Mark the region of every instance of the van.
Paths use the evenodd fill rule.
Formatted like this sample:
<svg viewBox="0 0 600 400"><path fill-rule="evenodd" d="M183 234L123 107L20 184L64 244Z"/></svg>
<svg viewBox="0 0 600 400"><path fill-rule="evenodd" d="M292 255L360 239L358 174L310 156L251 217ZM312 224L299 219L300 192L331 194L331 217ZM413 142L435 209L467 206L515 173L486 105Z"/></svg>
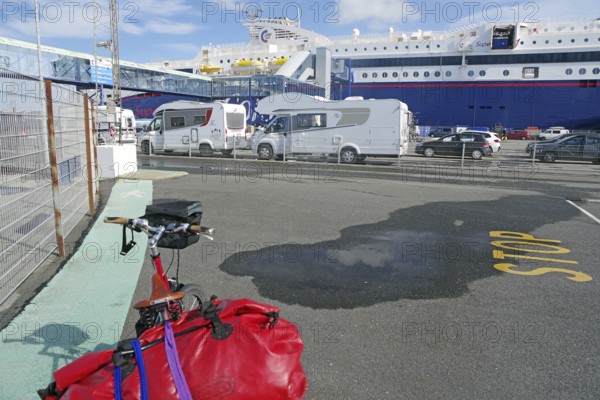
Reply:
<svg viewBox="0 0 600 400"><path fill-rule="evenodd" d="M223 103L204 103L182 100L161 105L154 112L154 118L146 128L144 134L140 136L140 147L143 154L149 154L154 151L163 151L167 152L178 151L197 151L202 156L211 156L215 150L227 155L232 154L233 150L247 148L246 111L243 105Z"/></svg>
<svg viewBox="0 0 600 400"><path fill-rule="evenodd" d="M119 134L121 135L120 139L121 143L136 143L136 122L133 110L116 107L114 113L108 110L107 105L97 106L96 128L100 142L110 140L119 143Z"/></svg>
<svg viewBox="0 0 600 400"><path fill-rule="evenodd" d="M449 127L439 127L430 131L428 136L432 138L437 137L441 137L449 135L454 133L453 129Z"/></svg>
<svg viewBox="0 0 600 400"><path fill-rule="evenodd" d="M256 133L250 149L257 154L259 159L266 160L271 158L282 159L287 155L302 154L323 154L339 156L341 162L351 164L370 156L400 157L408 151L410 119L412 115L405 104L396 99L361 100L357 99L336 101L297 93L283 93L262 98L257 104L256 112L262 115L270 115L272 119L265 129Z"/></svg>
<svg viewBox="0 0 600 400"><path fill-rule="evenodd" d="M538 135L540 136L538 136L540 140L546 140L553 139L561 135L565 134L569 134L570 132L569 130L564 128L565 127L551 127Z"/></svg>

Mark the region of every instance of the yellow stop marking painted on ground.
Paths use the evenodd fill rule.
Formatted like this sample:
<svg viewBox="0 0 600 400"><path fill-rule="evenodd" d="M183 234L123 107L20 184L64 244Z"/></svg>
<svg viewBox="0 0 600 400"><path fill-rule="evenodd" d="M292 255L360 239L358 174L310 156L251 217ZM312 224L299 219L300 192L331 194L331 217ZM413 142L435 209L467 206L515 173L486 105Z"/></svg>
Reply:
<svg viewBox="0 0 600 400"><path fill-rule="evenodd" d="M534 269L535 270L526 271L514 270L520 267L509 263L499 263L494 265L494 268L503 272L509 273L517 275L530 276L537 276L542 275L548 273L562 273L570 275L567 279L577 282L588 282L593 279L591 276L581 272L558 268L547 267Z"/></svg>
<svg viewBox="0 0 600 400"><path fill-rule="evenodd" d="M557 254L565 254L570 253L570 250L559 246L551 245L543 243L535 242L528 242L512 240L508 241L505 240L501 241L491 241L492 246L498 247L510 250L523 251L536 253ZM506 244L517 244L525 246L541 247L546 248L554 249L554 251L543 250L527 249L509 246Z"/></svg>
<svg viewBox="0 0 600 400"><path fill-rule="evenodd" d="M526 259L540 261L554 262L561 263L577 265L578 263L577 261L569 260L563 260L547 258L539 257L529 256L518 254L509 254L505 253L501 250L493 250L493 257L496 259L500 259L502 260L506 258Z"/></svg>
<svg viewBox="0 0 600 400"><path fill-rule="evenodd" d="M569 249L556 245L562 242L554 239L537 238L530 234L520 232L508 231L490 231L490 237L503 240L494 240L489 243L494 247L526 254L511 254L495 248L492 252L493 259L502 260L507 258L511 258L519 260L529 260L537 262L541 262L558 263L570 265L578 265L577 261L564 259L543 257L537 255L546 254L567 254L571 252ZM589 275L579 271L574 271L566 268L546 267L525 270L526 266L512 264L507 262L494 264L494 268L500 271L516 275L527 276L538 276L550 273L560 273L569 275L565 278L575 282L590 282L593 278ZM536 253L536 256L525 255L528 253Z"/></svg>

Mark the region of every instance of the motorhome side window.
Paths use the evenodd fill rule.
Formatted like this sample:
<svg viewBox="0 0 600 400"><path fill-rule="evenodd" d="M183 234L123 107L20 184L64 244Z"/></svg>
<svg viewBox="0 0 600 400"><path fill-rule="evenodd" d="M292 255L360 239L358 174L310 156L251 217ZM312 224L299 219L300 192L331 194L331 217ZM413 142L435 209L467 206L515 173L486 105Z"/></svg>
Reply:
<svg viewBox="0 0 600 400"><path fill-rule="evenodd" d="M206 116L204 115L194 115L193 118L193 125L204 125L206 121Z"/></svg>
<svg viewBox="0 0 600 400"><path fill-rule="evenodd" d="M297 124L298 128L327 127L326 120L326 114L322 113L316 113L312 114L297 114Z"/></svg>
<svg viewBox="0 0 600 400"><path fill-rule="evenodd" d="M182 116L173 116L170 118L170 122L171 128L180 128L185 126L185 118Z"/></svg>

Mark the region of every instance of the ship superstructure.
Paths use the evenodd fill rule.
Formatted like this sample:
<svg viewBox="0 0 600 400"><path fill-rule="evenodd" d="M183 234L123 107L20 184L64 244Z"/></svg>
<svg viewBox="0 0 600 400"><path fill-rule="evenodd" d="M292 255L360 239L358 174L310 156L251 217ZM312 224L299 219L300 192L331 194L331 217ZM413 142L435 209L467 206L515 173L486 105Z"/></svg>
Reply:
<svg viewBox="0 0 600 400"><path fill-rule="evenodd" d="M363 35L356 29L347 37L330 38L302 28L298 22L283 18L253 19L245 22L249 35L249 42L242 44L204 46L196 58L188 61L167 61L163 66L216 76L270 74L278 74L297 53L315 54L317 48L327 48L331 54L331 70L335 79L334 96L342 98L352 95L368 98L397 98L409 105L421 122L431 125L452 125L456 124L520 126L568 125L572 127L600 128L600 116L597 110L600 94L597 83L600 78L600 19L559 21L474 24L446 31L419 30L411 32L397 32L392 29L381 35ZM308 80L315 77L310 73L296 76Z"/></svg>

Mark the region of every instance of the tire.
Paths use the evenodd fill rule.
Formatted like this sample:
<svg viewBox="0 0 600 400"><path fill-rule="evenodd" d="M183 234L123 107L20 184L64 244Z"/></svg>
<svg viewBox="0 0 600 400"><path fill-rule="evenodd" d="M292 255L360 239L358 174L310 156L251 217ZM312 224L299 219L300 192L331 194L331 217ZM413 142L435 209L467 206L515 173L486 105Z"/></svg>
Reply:
<svg viewBox="0 0 600 400"><path fill-rule="evenodd" d="M340 159L342 163L347 164L354 164L358 160L358 156L356 151L352 148L348 147L341 149L340 155Z"/></svg>
<svg viewBox="0 0 600 400"><path fill-rule="evenodd" d="M426 149L425 147L423 154L427 157L434 157L435 155L435 150L433 148L429 147L427 147Z"/></svg>
<svg viewBox="0 0 600 400"><path fill-rule="evenodd" d="M257 152L258 158L261 160L268 160L272 158L274 154L273 150L271 146L267 144L263 144L258 147Z"/></svg>
<svg viewBox="0 0 600 400"><path fill-rule="evenodd" d="M233 155L233 150L224 150L223 149L222 154L227 157L232 157Z"/></svg>
<svg viewBox="0 0 600 400"><path fill-rule="evenodd" d="M482 150L477 149L473 150L471 155L474 160L478 160L482 159L483 155L483 152L481 151Z"/></svg>
<svg viewBox="0 0 600 400"><path fill-rule="evenodd" d="M210 145L205 143L206 144L200 144L199 148L200 156L204 157L208 157L213 155L213 151Z"/></svg>
<svg viewBox="0 0 600 400"><path fill-rule="evenodd" d="M526 140L526 137L522 136L521 139L522 140Z"/></svg>
<svg viewBox="0 0 600 400"><path fill-rule="evenodd" d="M185 296L181 301L182 303L182 309L184 312L196 309L201 309L205 305L208 300L203 290L198 285L192 284L188 284L184 285L180 285L179 291L183 292Z"/></svg>
<svg viewBox="0 0 600 400"><path fill-rule="evenodd" d="M149 155L150 155L150 143L147 141L145 141L141 143L141 150L142 154Z"/></svg>
<svg viewBox="0 0 600 400"><path fill-rule="evenodd" d="M548 163L552 163L555 162L556 157L555 156L553 153L545 153L543 156L543 161Z"/></svg>

